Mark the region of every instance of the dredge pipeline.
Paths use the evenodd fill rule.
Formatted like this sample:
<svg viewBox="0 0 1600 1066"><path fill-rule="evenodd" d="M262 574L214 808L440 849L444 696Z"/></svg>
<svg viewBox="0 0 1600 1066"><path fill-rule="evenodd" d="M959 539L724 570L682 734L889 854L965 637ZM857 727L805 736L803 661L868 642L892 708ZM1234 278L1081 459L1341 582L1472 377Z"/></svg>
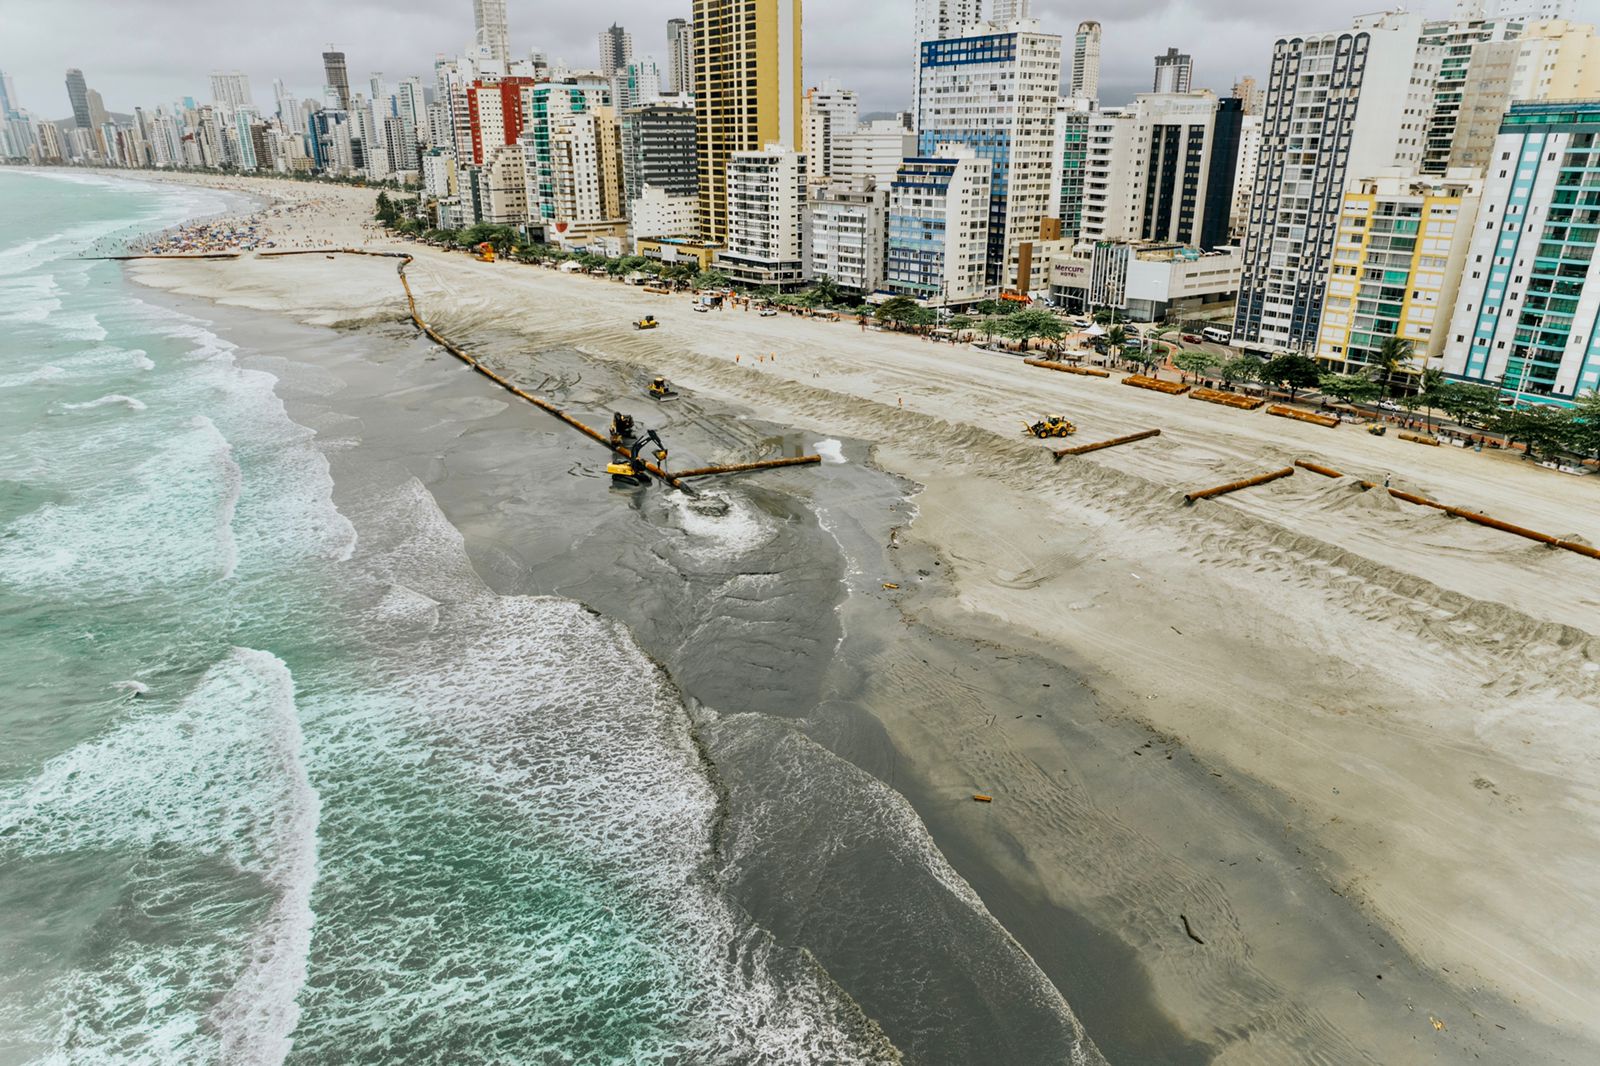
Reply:
<svg viewBox="0 0 1600 1066"><path fill-rule="evenodd" d="M299 255L327 255L336 253L400 259L397 270L407 301L409 316L415 326L431 340L473 370L519 398L544 411L625 459L633 460L633 452L626 446L613 443L607 435L577 419L550 402L523 389L491 370L439 333L421 317L405 270L416 260L411 254L397 251L375 251L353 248L303 249L259 253L260 257L269 258ZM685 478L789 466L821 464L820 454L728 465L703 467L672 474L655 463L641 460L640 465L647 471L674 489L691 492L681 481Z"/></svg>
<svg viewBox="0 0 1600 1066"><path fill-rule="evenodd" d="M1508 523L1483 514L1448 505L1414 494L1391 488L1385 488L1391 497L1416 505L1435 509L1470 522L1592 558L1600 559L1600 549ZM1297 459L1296 466L1329 478L1338 478L1346 476L1333 468ZM1378 487L1374 482L1360 479L1357 483L1367 490Z"/></svg>
<svg viewBox="0 0 1600 1066"><path fill-rule="evenodd" d="M1186 501L1190 503L1226 494L1250 487L1267 483L1282 478L1292 476L1295 468L1289 467L1268 473L1185 494Z"/></svg>

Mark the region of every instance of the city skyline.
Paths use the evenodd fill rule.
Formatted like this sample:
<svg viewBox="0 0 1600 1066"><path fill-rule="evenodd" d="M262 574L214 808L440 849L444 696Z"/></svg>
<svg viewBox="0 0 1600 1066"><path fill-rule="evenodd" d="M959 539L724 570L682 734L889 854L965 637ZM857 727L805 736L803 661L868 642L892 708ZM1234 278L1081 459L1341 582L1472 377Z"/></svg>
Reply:
<svg viewBox="0 0 1600 1066"><path fill-rule="evenodd" d="M176 62L166 49L126 47L130 40L147 40L164 17L195 25L215 17L196 0L129 0L108 10L84 3L17 0L1 68L13 78L21 104L48 121L71 117L62 79L68 67L80 68L112 112L128 114L134 107L207 94L211 72L240 70L261 87L281 78L298 96L316 97L322 86L321 52L331 43L346 53L352 82L363 81L370 71L426 76L437 53L458 54L473 39L473 0L403 1L390 5L381 24L361 10L330 9L307 0L230 11L229 33L217 36L189 62ZM1354 15L1373 10L1371 0L1336 0L1313 13L1298 13L1262 0L1225 4L1217 0L1195 0L1175 5L1146 0L1101 10L1090 4L1035 0L1029 11L1044 31L1070 38L1081 20L1099 21L1104 29L1100 94L1106 105L1126 102L1151 86L1153 41L1178 42L1194 57L1194 87L1226 92L1237 76L1251 74L1263 81L1273 43L1281 34L1340 28ZM856 91L864 114L910 109L913 89L909 75L914 66L911 0L865 8L840 0L805 0L805 82L808 87L831 78ZM614 0L601 8L538 9L532 0L508 0L510 52L522 58L534 47L577 68L597 67L596 34L615 21L633 34L635 56L653 58L667 72L666 20L690 15L691 3L662 5L658 0ZM1580 20L1600 18L1600 0L1579 0L1572 15ZM1417 8L1428 17L1449 15L1454 3L1438 0Z"/></svg>

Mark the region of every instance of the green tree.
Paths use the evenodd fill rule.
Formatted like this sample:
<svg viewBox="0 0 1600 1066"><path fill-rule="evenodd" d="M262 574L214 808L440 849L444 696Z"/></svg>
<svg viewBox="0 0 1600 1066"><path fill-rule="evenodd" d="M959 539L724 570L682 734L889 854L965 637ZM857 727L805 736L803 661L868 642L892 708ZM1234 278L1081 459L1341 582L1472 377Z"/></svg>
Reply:
<svg viewBox="0 0 1600 1066"><path fill-rule="evenodd" d="M1579 396L1572 411L1573 420L1572 431L1573 450L1590 457L1600 458L1600 391L1592 390Z"/></svg>
<svg viewBox="0 0 1600 1066"><path fill-rule="evenodd" d="M875 317L896 327L903 327L914 324L915 314L921 308L913 298L906 296L895 296L879 305L875 312Z"/></svg>
<svg viewBox="0 0 1600 1066"><path fill-rule="evenodd" d="M1572 411L1553 405L1540 404L1521 409L1504 409L1495 420L1495 428L1506 436L1508 443L1522 443L1526 445L1528 457L1541 460L1556 458L1569 449L1572 440L1575 418Z"/></svg>
<svg viewBox="0 0 1600 1066"><path fill-rule="evenodd" d="M726 275L714 270L703 270L693 275L693 284L696 289L729 289L729 280Z"/></svg>
<svg viewBox="0 0 1600 1066"><path fill-rule="evenodd" d="M1180 372L1187 379L1192 377L1196 379L1209 372L1216 366L1216 358L1210 353L1200 350L1187 350L1180 353L1173 358L1173 363Z"/></svg>
<svg viewBox="0 0 1600 1066"><path fill-rule="evenodd" d="M1032 338L1039 337L1052 341L1059 340L1064 331L1061 321L1048 311L1035 309L1025 309L999 318L996 333L1015 341L1025 350Z"/></svg>
<svg viewBox="0 0 1600 1066"><path fill-rule="evenodd" d="M1502 410L1498 400L1498 389L1461 382L1445 381L1435 405L1458 423L1476 428L1487 428Z"/></svg>
<svg viewBox="0 0 1600 1066"><path fill-rule="evenodd" d="M1288 389L1292 402L1300 389L1317 387L1321 378L1316 363L1303 355L1286 354L1274 357L1261 368L1261 380L1268 385L1277 385Z"/></svg>
<svg viewBox="0 0 1600 1066"><path fill-rule="evenodd" d="M836 280L826 275L818 275L813 282L809 289L816 293L817 305L831 307L841 302L843 298L842 289Z"/></svg>
<svg viewBox="0 0 1600 1066"><path fill-rule="evenodd" d="M1432 427L1432 418L1434 410L1440 407L1449 383L1443 371L1435 368L1425 368L1420 377L1417 395L1424 408L1430 431Z"/></svg>
<svg viewBox="0 0 1600 1066"><path fill-rule="evenodd" d="M1112 354L1122 357L1126 354L1123 350L1127 340L1126 330L1121 326L1113 326L1104 335L1104 340L1108 351Z"/></svg>
<svg viewBox="0 0 1600 1066"><path fill-rule="evenodd" d="M1377 399L1382 394L1382 385L1365 374L1325 374L1320 376L1319 385L1323 393L1345 403L1366 403Z"/></svg>
<svg viewBox="0 0 1600 1066"><path fill-rule="evenodd" d="M376 197L375 218L387 226L393 226L398 217L398 210L385 192L380 191Z"/></svg>
<svg viewBox="0 0 1600 1066"><path fill-rule="evenodd" d="M1219 374L1226 383L1232 386L1242 383L1260 380L1263 365L1259 360L1246 356L1239 356L1223 364L1219 370Z"/></svg>
<svg viewBox="0 0 1600 1066"><path fill-rule="evenodd" d="M1414 354L1412 341L1400 337L1390 336L1385 339L1371 365L1377 368L1386 393L1391 396L1395 394L1396 378L1410 368Z"/></svg>
<svg viewBox="0 0 1600 1066"><path fill-rule="evenodd" d="M954 315L946 323L947 328L957 335L974 328L979 324L977 320L970 316L964 315Z"/></svg>

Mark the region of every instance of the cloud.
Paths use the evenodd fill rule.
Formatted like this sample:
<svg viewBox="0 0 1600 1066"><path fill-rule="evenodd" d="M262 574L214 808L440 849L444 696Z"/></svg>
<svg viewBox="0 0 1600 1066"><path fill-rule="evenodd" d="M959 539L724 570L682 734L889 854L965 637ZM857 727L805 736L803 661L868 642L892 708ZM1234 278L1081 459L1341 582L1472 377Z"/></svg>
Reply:
<svg viewBox="0 0 1600 1066"><path fill-rule="evenodd" d="M208 100L210 71L239 69L250 75L257 104L271 106L271 80L281 78L299 95L318 95L323 81L320 53L331 42L346 52L353 85L380 70L391 83L414 74L430 80L434 55L459 51L472 36L472 0L274 0L270 3L202 0L5 0L7 31L0 43L0 68L13 76L22 105L47 118L69 115L64 69L79 66L112 110L125 112L189 96ZM1173 44L1195 55L1196 85L1226 91L1239 73L1265 74L1273 41L1284 33L1332 30L1348 25L1350 16L1382 5L1376 0L1325 0L1312 11L1277 0L1123 0L1100 11L1063 0L1035 0L1033 12L1046 29L1069 39L1081 19L1094 18L1103 24L1102 96L1113 104L1149 87L1153 56ZM805 0L806 83L833 77L858 92L867 111L905 109L910 105L912 0ZM509 0L509 18L515 52L539 48L576 66L596 64L596 35L614 20L631 31L636 52L666 64L665 21L691 15L689 1L607 0L575 5L548 0ZM1444 15L1446 0L1432 0Z"/></svg>

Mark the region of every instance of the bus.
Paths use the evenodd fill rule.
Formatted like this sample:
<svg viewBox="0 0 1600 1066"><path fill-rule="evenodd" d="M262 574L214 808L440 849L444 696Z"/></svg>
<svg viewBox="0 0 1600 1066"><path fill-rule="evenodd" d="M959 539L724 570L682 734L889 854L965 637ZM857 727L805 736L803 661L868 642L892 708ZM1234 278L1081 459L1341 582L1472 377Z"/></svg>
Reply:
<svg viewBox="0 0 1600 1066"><path fill-rule="evenodd" d="M1203 339L1209 342L1226 345L1231 342L1231 331L1218 327L1207 327L1201 331Z"/></svg>

